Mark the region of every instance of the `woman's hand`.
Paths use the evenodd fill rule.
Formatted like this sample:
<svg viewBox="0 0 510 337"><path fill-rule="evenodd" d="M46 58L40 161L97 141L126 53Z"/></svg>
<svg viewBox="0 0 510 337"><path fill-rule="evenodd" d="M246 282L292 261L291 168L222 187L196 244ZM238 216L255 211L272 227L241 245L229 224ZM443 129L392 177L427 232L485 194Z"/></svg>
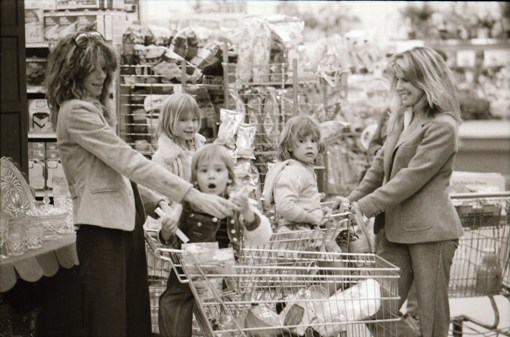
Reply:
<svg viewBox="0 0 510 337"><path fill-rule="evenodd" d="M350 200L345 197L340 196L336 196L334 199L332 206L333 211L334 210L338 209L340 213L344 212L348 210L349 210L351 202L350 201Z"/></svg>
<svg viewBox="0 0 510 337"><path fill-rule="evenodd" d="M201 211L218 218L223 219L233 215L233 211L237 210L237 206L233 202L216 195L203 193L193 188L185 195L184 200L190 203L193 208Z"/></svg>

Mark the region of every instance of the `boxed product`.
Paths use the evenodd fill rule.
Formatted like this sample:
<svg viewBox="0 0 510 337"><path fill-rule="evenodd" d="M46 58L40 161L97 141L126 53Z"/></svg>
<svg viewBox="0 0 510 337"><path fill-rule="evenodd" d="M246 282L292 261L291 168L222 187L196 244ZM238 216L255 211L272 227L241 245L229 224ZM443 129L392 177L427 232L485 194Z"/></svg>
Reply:
<svg viewBox="0 0 510 337"><path fill-rule="evenodd" d="M43 24L44 36L44 40L49 42L56 41L59 39L59 25L58 16L57 16L50 14L46 14L44 17Z"/></svg>
<svg viewBox="0 0 510 337"><path fill-rule="evenodd" d="M77 31L77 16L73 15L61 15L63 16L59 16L58 23L59 29L59 38L62 38Z"/></svg>
<svg viewBox="0 0 510 337"><path fill-rule="evenodd" d="M43 83L45 78L47 61L46 58L34 57L26 58L26 72L27 86L41 86Z"/></svg>
<svg viewBox="0 0 510 337"><path fill-rule="evenodd" d="M31 160L37 159L44 160L45 158L45 143L43 142L29 142L28 145L28 159Z"/></svg>
<svg viewBox="0 0 510 337"><path fill-rule="evenodd" d="M93 8L98 9L102 7L101 4L105 0L56 0L56 8L59 9L76 9Z"/></svg>
<svg viewBox="0 0 510 337"><path fill-rule="evenodd" d="M26 8L25 11L25 40L26 44L39 43L44 42L44 38L43 31L44 27L43 22L43 9L36 9Z"/></svg>
<svg viewBox="0 0 510 337"><path fill-rule="evenodd" d="M58 151L56 150L48 150L47 148L46 155L47 177L46 184L48 188L53 188L55 179L64 179L65 182L65 176Z"/></svg>
<svg viewBox="0 0 510 337"><path fill-rule="evenodd" d="M29 132L38 133L48 133L52 132L52 129L50 119L50 110L47 103L47 99L33 99L28 101L29 118L30 122L29 127Z"/></svg>
<svg viewBox="0 0 510 337"><path fill-rule="evenodd" d="M77 20L76 30L79 31L83 31L81 30L88 31L93 30L98 31L98 22L97 24L98 15L94 14L88 14L84 13L76 16Z"/></svg>
<svg viewBox="0 0 510 337"><path fill-rule="evenodd" d="M44 164L44 160L38 159L28 160L29 172L29 185L33 188L37 190L44 189L45 187Z"/></svg>

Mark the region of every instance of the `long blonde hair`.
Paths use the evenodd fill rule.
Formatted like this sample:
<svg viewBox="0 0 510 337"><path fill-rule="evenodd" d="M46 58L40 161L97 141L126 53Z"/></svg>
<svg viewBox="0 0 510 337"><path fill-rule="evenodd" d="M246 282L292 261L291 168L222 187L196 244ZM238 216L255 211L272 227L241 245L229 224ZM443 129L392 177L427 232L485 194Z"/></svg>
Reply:
<svg viewBox="0 0 510 337"><path fill-rule="evenodd" d="M460 123L461 119L461 113L453 75L451 71L441 55L433 49L428 47L415 47L411 49L392 56L385 70L385 74L389 77L391 84L390 96L393 102L392 115L388 124L395 128L396 122L405 109L400 102L396 89L397 77L403 77L414 86L424 91L424 96L413 106L413 111L422 111L431 117L440 112L449 114Z"/></svg>

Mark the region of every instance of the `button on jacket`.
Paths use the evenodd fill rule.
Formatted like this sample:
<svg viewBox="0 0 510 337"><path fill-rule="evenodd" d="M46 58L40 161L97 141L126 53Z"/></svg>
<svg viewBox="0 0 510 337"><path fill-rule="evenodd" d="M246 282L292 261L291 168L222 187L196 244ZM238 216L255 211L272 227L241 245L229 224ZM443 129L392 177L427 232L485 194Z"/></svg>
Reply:
<svg viewBox="0 0 510 337"><path fill-rule="evenodd" d="M404 131L402 117L395 130L388 130L388 135L382 151L375 159L362 182L347 198L352 201L358 201L360 208L366 216L370 217L385 211L385 231L388 241L407 244L458 239L463 233L459 218L449 196L449 183L453 169L454 157L458 149L458 123L453 117L445 113L439 113L432 117L421 115L415 115L410 125Z"/></svg>
<svg viewBox="0 0 510 337"><path fill-rule="evenodd" d="M133 230L135 223L135 208L132 188L127 179L144 186L174 201L181 202L186 193L192 188L191 184L167 172L165 168L155 164L133 149L119 137L108 124L100 109L91 102L80 100L70 100L65 102L60 106L57 130L57 144L73 201L73 208L75 224L88 224L103 227L125 230Z"/></svg>

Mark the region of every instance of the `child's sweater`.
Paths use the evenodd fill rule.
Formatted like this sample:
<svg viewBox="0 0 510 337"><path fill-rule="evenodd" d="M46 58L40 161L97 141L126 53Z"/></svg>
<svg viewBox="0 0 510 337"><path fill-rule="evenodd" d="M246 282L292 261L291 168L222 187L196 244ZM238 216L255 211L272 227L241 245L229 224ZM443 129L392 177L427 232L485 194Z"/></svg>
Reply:
<svg viewBox="0 0 510 337"><path fill-rule="evenodd" d="M306 165L296 160L291 159L278 163L272 167L266 175L263 195L266 203L271 205L274 201L276 213L279 215L279 225L296 224L300 223L311 224L318 224L323 217L320 201L320 196L317 185L316 177L312 165Z"/></svg>
<svg viewBox="0 0 510 337"><path fill-rule="evenodd" d="M191 181L191 162L193 154L205 144L205 137L199 134L197 134L194 141L189 144L189 149L185 150L172 139L162 133L158 140L158 148L152 158L153 161L158 163L166 168L171 172L188 181Z"/></svg>

